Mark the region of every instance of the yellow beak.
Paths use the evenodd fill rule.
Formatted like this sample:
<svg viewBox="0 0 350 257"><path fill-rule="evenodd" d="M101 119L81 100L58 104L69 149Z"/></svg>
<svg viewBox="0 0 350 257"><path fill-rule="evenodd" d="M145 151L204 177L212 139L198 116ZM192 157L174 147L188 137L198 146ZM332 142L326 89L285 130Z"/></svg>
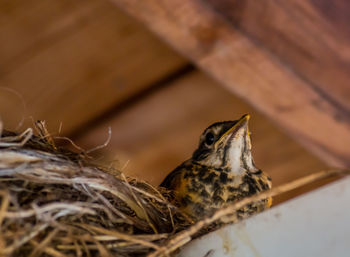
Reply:
<svg viewBox="0 0 350 257"><path fill-rule="evenodd" d="M242 116L235 125L233 125L230 129L225 132L215 144L215 148L223 142L227 136L233 134L233 133L237 133L240 129L246 127L248 136L249 136L248 122L250 118L250 115L248 114L246 114Z"/></svg>

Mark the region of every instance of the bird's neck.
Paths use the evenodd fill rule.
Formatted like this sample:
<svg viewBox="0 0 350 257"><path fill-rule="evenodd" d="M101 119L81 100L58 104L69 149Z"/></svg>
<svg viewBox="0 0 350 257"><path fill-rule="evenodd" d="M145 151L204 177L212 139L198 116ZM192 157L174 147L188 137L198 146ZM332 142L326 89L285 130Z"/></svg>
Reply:
<svg viewBox="0 0 350 257"><path fill-rule="evenodd" d="M227 163L230 168L231 172L232 172L236 175L241 175L246 172L254 172L258 170L254 163L252 155L250 150L242 151L241 149L231 148L229 153L230 155L228 159L228 163Z"/></svg>

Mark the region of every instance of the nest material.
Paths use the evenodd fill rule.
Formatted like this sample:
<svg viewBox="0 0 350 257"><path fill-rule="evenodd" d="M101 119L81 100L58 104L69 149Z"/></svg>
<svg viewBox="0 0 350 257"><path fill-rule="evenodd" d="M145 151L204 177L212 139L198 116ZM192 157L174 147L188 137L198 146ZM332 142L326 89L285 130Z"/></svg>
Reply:
<svg viewBox="0 0 350 257"><path fill-rule="evenodd" d="M290 190L313 181L344 172L339 170L323 171L262 193L242 200L219 210L211 216L192 225L192 221L166 200L167 192L161 192L144 182L125 177L121 172L93 165L83 152L78 154L56 147L54 141L47 132L44 123L38 122L37 127L39 136L33 136L32 130L28 129L20 135L2 130L1 122L0 125L0 256L146 256L167 256L194 238L215 227L222 218L234 217L239 209L246 205Z"/></svg>
<svg viewBox="0 0 350 257"><path fill-rule="evenodd" d="M78 154L57 148L42 123L38 123L39 136L33 136L32 130L28 129L20 135L11 132L0 130L0 195L1 202L0 209L0 256L141 256L153 250L157 249L173 234L189 225L191 221L170 204L159 191L147 183L128 178L118 171L95 166L90 161L82 152Z"/></svg>

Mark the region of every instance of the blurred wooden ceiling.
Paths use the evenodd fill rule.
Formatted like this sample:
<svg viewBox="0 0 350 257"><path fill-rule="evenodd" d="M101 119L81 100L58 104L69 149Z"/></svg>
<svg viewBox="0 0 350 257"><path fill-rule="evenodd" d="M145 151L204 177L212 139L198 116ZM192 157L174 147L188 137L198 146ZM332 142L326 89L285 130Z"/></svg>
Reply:
<svg viewBox="0 0 350 257"><path fill-rule="evenodd" d="M343 0L328 1L324 0L317 1L309 0L302 1L294 0L279 1L273 0L260 1L250 0L175 0L171 1L161 0L140 1L136 0L112 0L122 9L141 21L161 37L225 86L254 106L287 131L293 138L332 165L350 167L350 36L349 1Z"/></svg>
<svg viewBox="0 0 350 257"><path fill-rule="evenodd" d="M254 4L249 1L198 1L135 1L113 0L119 7L106 0L17 1L13 0L0 2L0 116L6 128L22 130L38 119L46 120L52 134L69 136L86 150L103 144L108 136L108 127L112 127L112 138L109 145L96 153L107 164L116 159L115 165L131 175L146 179L156 185L172 169L191 155L203 129L211 123L220 120L236 119L245 113L252 113L251 127L256 164L272 176L275 186L331 165L344 166L349 165L350 154L349 111L349 34L344 19L334 19L330 12L324 12L323 4L315 4L311 1L300 2L288 1L278 4L273 1ZM139 21L124 14L120 9L126 11ZM171 49L168 44L176 48L183 56ZM307 150L323 158L322 162ZM196 64L201 70L191 65L189 60ZM159 36L152 35L149 28Z"/></svg>
<svg viewBox="0 0 350 257"><path fill-rule="evenodd" d="M0 82L2 87L9 88L21 95L26 105L24 111L21 99L15 94L6 90L1 90L0 101L2 119L6 122L8 127L16 127L23 115L26 119L26 125L31 125L31 120L27 118L32 115L34 119L46 119L52 132L57 130L62 121L62 134L68 134L77 129L90 119L99 115L113 106L151 87L154 83L187 65L186 61L162 43L138 23L125 15L109 1L90 0L34 1L29 0L24 3L20 1L2 1L0 5L0 27L1 31L0 50Z"/></svg>
<svg viewBox="0 0 350 257"><path fill-rule="evenodd" d="M138 100L123 109L118 108L101 119L96 126L91 125L88 129L77 138L76 143L86 149L90 149L103 144L107 140L109 126L112 130L112 138L108 145L99 152L97 156L104 163L111 163L128 174L140 178L145 178L154 185L158 185L164 177L168 173L182 162L190 157L198 144L200 134L210 124L219 120L230 120L238 118L242 114L251 113L250 129L252 133L253 154L258 167L266 171L272 178L274 185L279 185L327 167L327 166L305 150L298 144L287 136L262 115L242 100L234 96L227 90L201 72L195 70L187 73L168 82L162 87ZM314 185L281 197L275 203L299 194L316 186Z"/></svg>

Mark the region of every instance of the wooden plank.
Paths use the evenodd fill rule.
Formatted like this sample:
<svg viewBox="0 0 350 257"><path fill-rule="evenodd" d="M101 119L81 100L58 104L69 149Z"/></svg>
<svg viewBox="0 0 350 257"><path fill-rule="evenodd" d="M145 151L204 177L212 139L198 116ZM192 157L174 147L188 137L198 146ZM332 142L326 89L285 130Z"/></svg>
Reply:
<svg viewBox="0 0 350 257"><path fill-rule="evenodd" d="M335 0L331 1L325 0L310 0L311 3L317 8L320 13L322 13L327 20L333 27L333 29L338 30L339 34L346 37L350 40L350 31L348 14L350 9L350 2L346 0Z"/></svg>
<svg viewBox="0 0 350 257"><path fill-rule="evenodd" d="M239 98L235 97L211 79L203 74L196 71L177 80L143 99L126 109L111 117L95 128L75 140L78 144L86 149L90 149L104 143L108 137L108 127L112 128L112 137L108 146L102 149L96 155L107 165L112 161L115 166L129 175L147 180L157 186L167 174L183 161L189 158L197 146L200 134L207 126L216 121L236 119L246 112L252 114L250 125L253 143L254 158L257 165L272 176L273 184L277 185L319 170L327 166L281 132L262 115ZM275 201L279 202L303 192L305 188L290 195L285 195Z"/></svg>
<svg viewBox="0 0 350 257"><path fill-rule="evenodd" d="M333 19L330 8L322 5L322 1L314 1L310 0L302 1L291 0L285 1L268 0L264 1L245 0L241 1L233 0L207 0L218 12L232 22L234 26L258 44L263 46L271 53L279 58L281 62L290 67L298 76L306 81L322 94L327 95L331 101L337 103L339 109L350 110L350 92L349 88L350 76L350 29L350 19L344 20ZM331 3L330 6L337 4L336 14L341 17L350 13L350 5L343 0L338 0Z"/></svg>
<svg viewBox="0 0 350 257"><path fill-rule="evenodd" d="M14 0L12 1L2 1L0 4L0 26L1 30L0 39L0 74L4 74L14 69L18 65L22 63L27 59L53 44L54 41L59 40L72 33L79 27L84 26L91 13L96 9L101 11L101 4L94 0L80 1L51 1L53 0L43 1L28 0L26 1Z"/></svg>
<svg viewBox="0 0 350 257"><path fill-rule="evenodd" d="M50 4L45 1L34 1L27 6L27 13L19 4L11 7L11 12L5 17L1 16L0 29L3 25L7 34L0 39L0 49L4 47L1 53L0 62L1 67L7 66L0 75L0 85L8 89L0 89L0 108L1 118L8 128L15 128L23 115L26 119L25 127L32 122L29 115L36 119L43 119L47 121L51 131L57 134L60 122L62 122L62 134L66 134L76 129L86 122L113 106L150 87L157 81L165 77L184 66L187 62L161 42L139 24L124 14L107 1L90 0L86 2L81 0L72 2L64 0ZM26 109L24 113L21 99L14 92L21 96L26 104ZM2 12L7 13L2 4ZM32 38L28 35L34 34ZM29 25L25 24L30 21Z"/></svg>
<svg viewBox="0 0 350 257"><path fill-rule="evenodd" d="M350 132L350 112L337 90L336 95L332 93L332 84L325 84L329 90L321 90L320 86L309 82L300 76L287 65L276 55L266 50L266 46L257 42L243 32L239 30L208 3L196 0L184 1L179 0L169 1L160 1L112 0L118 6L144 23L152 30L193 61L200 67L237 95L248 101L291 134L295 139L332 165L350 167ZM337 41L330 41L334 44L339 43L339 50L347 59L349 47ZM349 92L349 87L344 87L342 91L346 97ZM342 74L341 81L348 79L348 75ZM324 74L329 70L322 70Z"/></svg>

